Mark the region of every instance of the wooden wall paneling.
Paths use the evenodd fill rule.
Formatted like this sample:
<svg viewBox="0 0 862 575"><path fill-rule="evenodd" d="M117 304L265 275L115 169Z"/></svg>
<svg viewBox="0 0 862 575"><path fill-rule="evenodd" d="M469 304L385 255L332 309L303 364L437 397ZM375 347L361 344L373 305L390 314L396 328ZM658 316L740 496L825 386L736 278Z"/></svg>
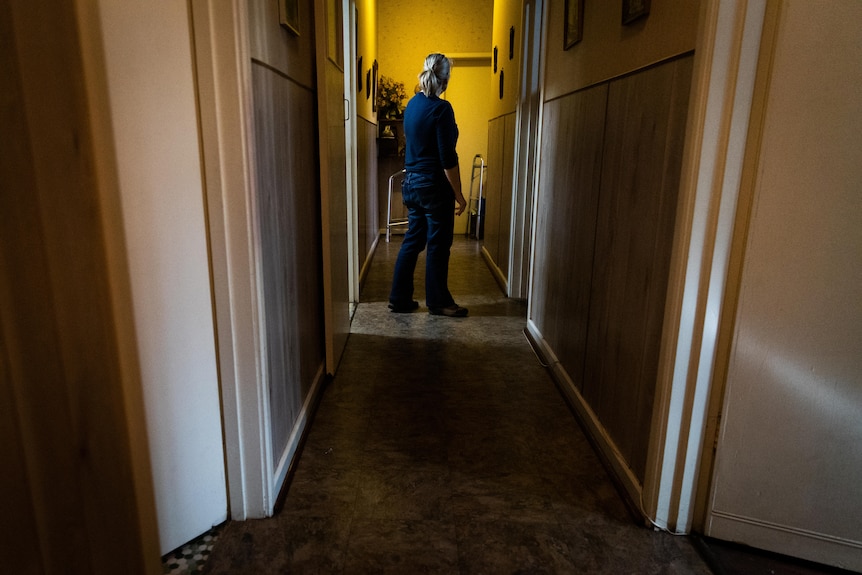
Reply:
<svg viewBox="0 0 862 575"><path fill-rule="evenodd" d="M365 122L364 140L365 144L365 155L359 157L359 161L365 164L365 173L367 206L365 212L367 247L367 253L369 258L374 245L378 241L381 222L379 215L380 211L380 196L377 188L378 176L378 157L376 151L376 144L377 126L370 122Z"/></svg>
<svg viewBox="0 0 862 575"><path fill-rule="evenodd" d="M485 208L483 220L483 247L494 262L499 260L499 225L501 206L501 193L504 176L503 166L504 162L505 130L505 118L497 118L489 122L487 169L487 175L485 195Z"/></svg>
<svg viewBox="0 0 862 575"><path fill-rule="evenodd" d="M287 123L287 111L282 105L286 95L283 78L264 66L252 64L252 82L254 107L258 217L260 225L260 244L259 249L263 290L263 316L265 324L266 378L269 389L269 404L273 458L277 460L278 455L284 447L292 425L292 413L295 409L295 401L288 384L295 381L288 372L292 363L289 356L299 343L293 339L296 334L288 327L296 324L292 308L287 305L288 298L297 296L286 265L290 258L290 246L285 243L283 235L293 232L288 227L287 201L292 200L288 182L284 177L286 162L283 154L276 154L276 150L285 151L282 147Z"/></svg>
<svg viewBox="0 0 862 575"><path fill-rule="evenodd" d="M245 8L248 12L250 55L253 60L263 62L308 88L314 88L314 52L313 5L312 0L299 0L299 21L300 33L297 37L279 24L278 2L272 0L244 3Z"/></svg>
<svg viewBox="0 0 862 575"><path fill-rule="evenodd" d="M113 306L121 288L111 284L112 271L102 213L106 197L117 192L99 187L92 129L88 112L74 2L54 2L50 7L36 3L4 3L0 9L0 64L2 108L0 116L0 288L0 414L4 418L1 456L4 463L25 465L1 471L4 503L4 524L14 527L4 532L0 552L7 568L19 573L101 573L111 571L120 560L129 573L143 573L154 566L140 517L146 517L134 472L135 450L147 450L146 442L132 446L125 392L141 382L128 380L131 375L121 367L120 339L124 337ZM28 41L41 42L39 51L27 45Z"/></svg>
<svg viewBox="0 0 862 575"><path fill-rule="evenodd" d="M571 379L580 390L583 386L583 370L589 314L595 234L600 183L607 85L602 85L546 104L543 133L542 198L539 211L546 213L540 219L537 233L543 238L536 251L537 259L536 273L546 284L542 309L543 315L536 320L545 338Z"/></svg>
<svg viewBox="0 0 862 575"><path fill-rule="evenodd" d="M639 479L643 482L654 391L676 202L691 63L689 59L671 62L610 83L590 315L583 393Z"/></svg>
<svg viewBox="0 0 862 575"><path fill-rule="evenodd" d="M254 64L252 74L254 99L260 232L267 363L273 452L273 464L277 464L286 448L306 396L313 383L323 359L321 281L321 220L315 172L307 167L315 165L314 93L266 67Z"/></svg>
<svg viewBox="0 0 862 575"><path fill-rule="evenodd" d="M316 149L315 92L291 81L284 81L288 97L281 101L288 113L287 132L284 136L288 142L281 150L289 162L285 169L285 175L292 187L287 190L292 196L289 225L294 230L289 239L293 247L292 271L296 284L297 297L287 302L296 308L295 314L298 324L296 328L299 343L298 408L304 403L325 359L322 316L323 316L322 255L321 235L322 230L317 171L308 167L317 165Z"/></svg>

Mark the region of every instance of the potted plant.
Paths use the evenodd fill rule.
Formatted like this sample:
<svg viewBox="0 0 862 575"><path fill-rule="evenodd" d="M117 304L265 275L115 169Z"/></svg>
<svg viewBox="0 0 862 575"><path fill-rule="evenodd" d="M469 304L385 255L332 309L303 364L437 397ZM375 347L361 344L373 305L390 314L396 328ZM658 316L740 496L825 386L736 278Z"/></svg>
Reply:
<svg viewBox="0 0 862 575"><path fill-rule="evenodd" d="M406 98L406 93L404 84L382 74L378 80L377 99L377 105L379 117L390 119L402 118L404 107L403 103Z"/></svg>

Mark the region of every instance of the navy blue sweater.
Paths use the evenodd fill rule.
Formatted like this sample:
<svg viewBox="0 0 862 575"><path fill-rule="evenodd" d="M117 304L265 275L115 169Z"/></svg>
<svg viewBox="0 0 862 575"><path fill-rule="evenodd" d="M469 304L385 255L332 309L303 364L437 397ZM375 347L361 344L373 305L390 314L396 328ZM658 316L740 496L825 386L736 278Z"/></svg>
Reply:
<svg viewBox="0 0 862 575"><path fill-rule="evenodd" d="M458 157L456 151L458 132L453 110L450 103L435 96L427 97L420 91L409 102L404 113L404 129L406 142L405 161L405 169L409 172L432 175L438 178L443 176L443 169L453 168L458 165Z"/></svg>

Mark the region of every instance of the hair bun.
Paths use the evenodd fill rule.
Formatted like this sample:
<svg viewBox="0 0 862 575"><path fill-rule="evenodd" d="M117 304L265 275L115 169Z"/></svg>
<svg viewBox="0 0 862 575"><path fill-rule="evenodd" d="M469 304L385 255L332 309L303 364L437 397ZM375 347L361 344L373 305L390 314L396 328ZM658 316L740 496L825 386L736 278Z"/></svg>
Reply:
<svg viewBox="0 0 862 575"><path fill-rule="evenodd" d="M419 78L423 93L427 96L438 95L445 89L449 79L451 66L451 62L443 54L437 53L432 53L427 56L423 65L423 71L419 74Z"/></svg>

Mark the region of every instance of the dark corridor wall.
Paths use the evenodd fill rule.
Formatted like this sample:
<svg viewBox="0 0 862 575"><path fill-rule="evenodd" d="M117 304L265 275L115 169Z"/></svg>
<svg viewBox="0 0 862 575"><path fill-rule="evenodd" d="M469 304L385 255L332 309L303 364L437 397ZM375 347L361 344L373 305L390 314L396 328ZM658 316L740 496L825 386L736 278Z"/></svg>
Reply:
<svg viewBox="0 0 862 575"><path fill-rule="evenodd" d="M516 113L510 113L489 121L487 169L487 179L485 193L485 210L483 216L483 227L484 231L483 248L489 266L503 289L507 291L511 236L512 196L516 147L515 143L516 129Z"/></svg>
<svg viewBox="0 0 862 575"><path fill-rule="evenodd" d="M675 218L693 59L691 54L545 103L531 318L567 376L594 413L641 484L644 479Z"/></svg>
<svg viewBox="0 0 862 575"><path fill-rule="evenodd" d="M249 12L255 145L256 203L260 234L258 247L263 288L263 318L270 417L271 423L273 468L277 467L284 453L306 398L324 362L323 329L321 219L315 81L314 73L313 18L302 21L299 37L280 27L276 2L251 4ZM312 3L306 0L302 7L305 14L312 14Z"/></svg>

